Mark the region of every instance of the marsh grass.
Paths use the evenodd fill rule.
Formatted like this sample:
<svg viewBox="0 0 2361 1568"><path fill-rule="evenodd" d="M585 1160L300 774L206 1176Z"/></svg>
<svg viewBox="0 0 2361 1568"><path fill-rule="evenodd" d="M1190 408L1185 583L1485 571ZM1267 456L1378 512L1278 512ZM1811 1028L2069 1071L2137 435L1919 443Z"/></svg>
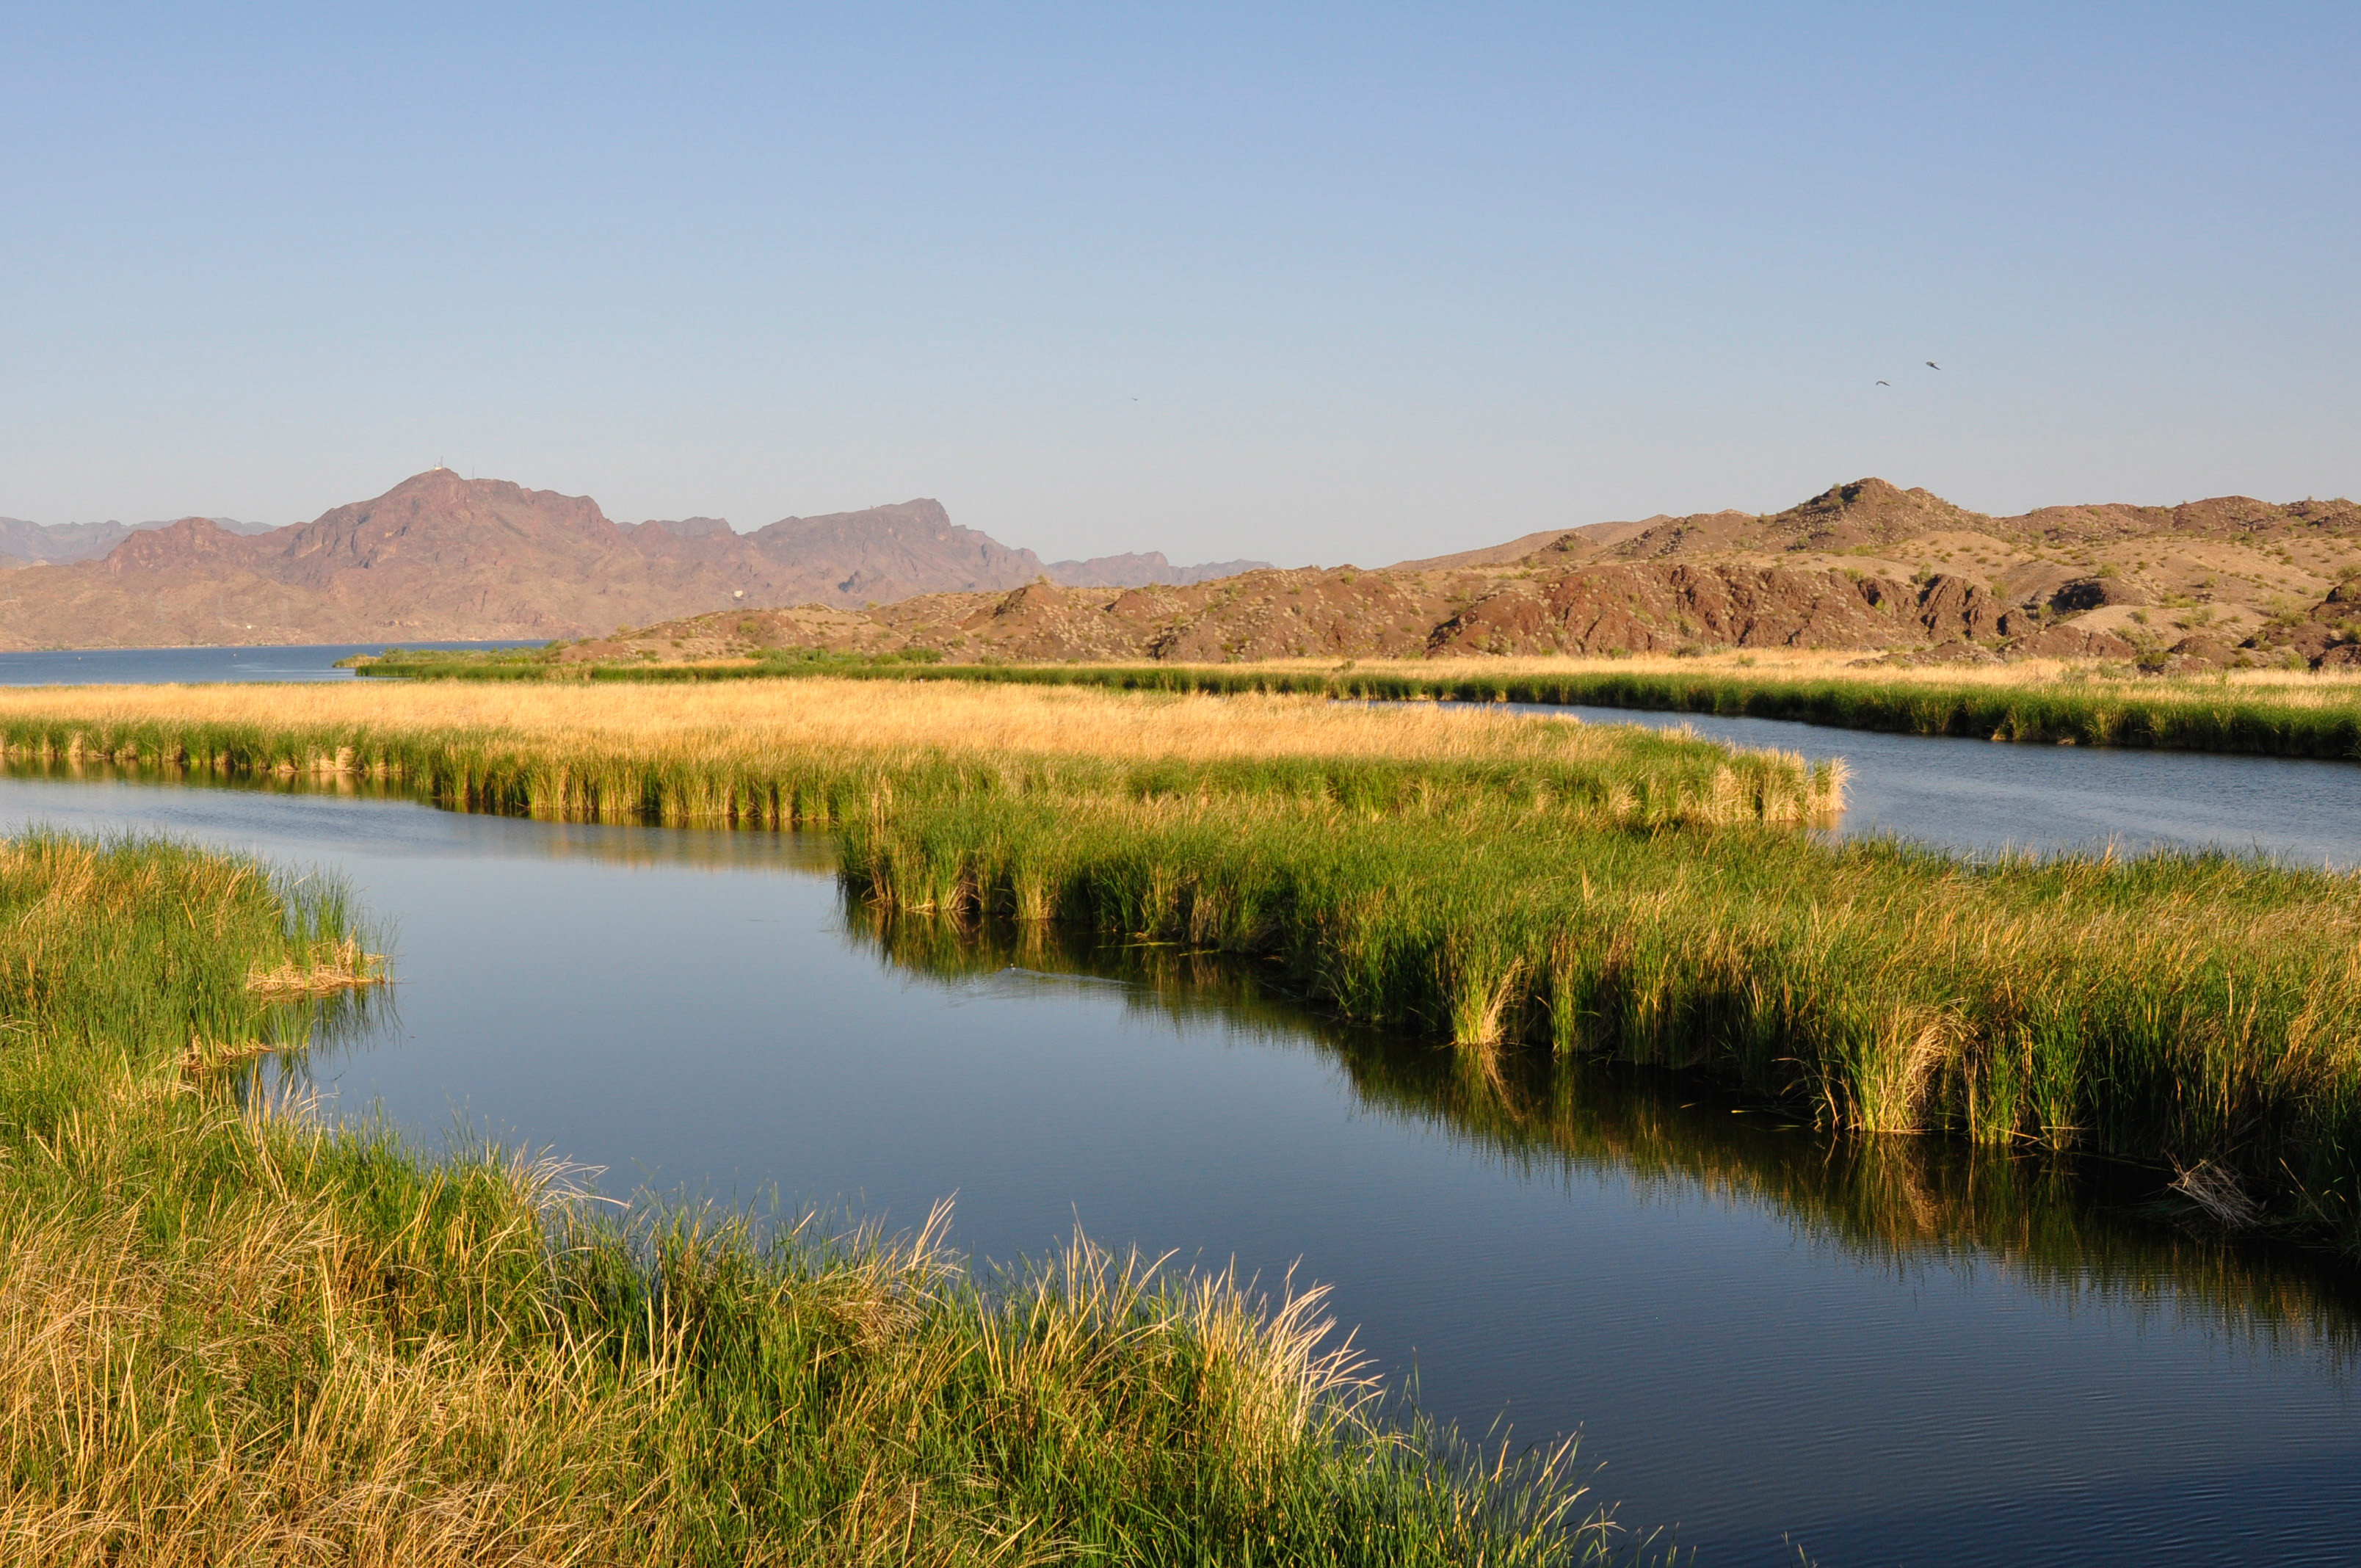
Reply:
<svg viewBox="0 0 2361 1568"><path fill-rule="evenodd" d="M2159 855L2131 861L2011 859L1971 864L1885 842L1829 849L1757 828L1605 829L1466 810L1447 817L1362 819L1341 810L1209 807L1183 800L1038 806L985 799L912 817L850 821L840 832L845 874L874 903L956 919L1034 913L1089 929L1255 957L1287 988L1353 1017L1485 1049L1515 1045L1710 1072L1825 1125L1890 1134L1953 1133L1984 1143L2079 1149L2151 1161L2218 1161L2268 1194L2277 1215L2352 1238L2361 1088L2361 897L2354 879L2221 856Z"/></svg>
<svg viewBox="0 0 2361 1568"><path fill-rule="evenodd" d="M1620 1541L1584 1503L1562 1453L1477 1468L1437 1435L1375 1420L1370 1386L1312 1291L1269 1301L1235 1278L1183 1276L1077 1241L1039 1266L970 1280L936 1223L909 1237L759 1226L746 1214L642 1211L617 1221L570 1192L564 1169L481 1147L428 1161L379 1127L325 1127L300 1102L260 1091L226 1052L188 1057L190 1039L301 1048L324 971L362 979L367 948L335 884L275 878L252 862L162 843L37 838L0 845L0 1558L12 1563L458 1563L1582 1562L1603 1558Z"/></svg>
<svg viewBox="0 0 2361 1568"><path fill-rule="evenodd" d="M2103 678L2086 670L2025 669L1970 676L1874 669L1640 670L1619 666L1520 672L1468 667L1357 670L1049 665L862 671L866 678L1084 685L1140 691L1323 694L1345 699L1586 706L1799 721L1837 728L2040 744L2071 744L2350 760L2361 759L2361 685L2334 677L2167 680Z"/></svg>
<svg viewBox="0 0 2361 1568"><path fill-rule="evenodd" d="M2272 1220L2361 1243L2361 883L2222 855L1970 862L1890 844L1816 845L1792 828L1828 817L1842 800L1839 771L1625 726L1535 725L1475 709L1339 705L1317 696L1108 692L1071 687L817 680L678 688L438 685L0 692L0 738L16 759L296 777L366 769L461 807L599 819L823 826L836 832L849 884L878 906L959 926L993 915L1250 956L1291 993L1345 1014L1484 1051L1530 1047L1704 1070L1837 1128L2070 1148L2226 1171Z"/></svg>
<svg viewBox="0 0 2361 1568"><path fill-rule="evenodd" d="M289 779L391 779L453 807L595 820L829 827L852 817L967 798L1197 798L1333 803L1378 814L1447 811L1463 803L1512 801L1536 813L1626 823L1831 820L1842 806L1841 770L1793 756L1618 727L1538 727L1483 713L1432 709L1390 715L1302 696L1132 696L1086 690L1002 690L818 680L700 689L423 686L123 688L0 692L0 748L16 763Z"/></svg>
<svg viewBox="0 0 2361 1568"><path fill-rule="evenodd" d="M1794 720L1841 728L2029 743L2080 744L2353 760L2361 757L2361 681L2340 674L2242 671L2167 679L2052 660L1964 669L1860 666L1858 654L1773 650L1694 659L1571 660L1467 659L1329 663L1301 661L1226 665L1126 664L915 665L876 661L566 667L568 679L695 685L828 673L841 678L1047 686L1081 685L1144 692L1322 695L1338 698L1579 705ZM461 659L428 665L380 664L369 673L445 680L555 678L559 667L519 667Z"/></svg>
<svg viewBox="0 0 2361 1568"><path fill-rule="evenodd" d="M333 995L385 981L384 955L367 952L357 938L348 936L318 945L300 958L290 954L276 968L249 974L247 988L259 998L275 1001Z"/></svg>
<svg viewBox="0 0 2361 1568"><path fill-rule="evenodd" d="M1709 1090L1690 1074L1542 1051L1452 1051L1290 1005L1261 963L1175 944L1093 938L1075 928L985 917L961 932L940 919L903 917L851 897L843 909L847 931L907 972L959 984L1125 981L1118 994L1129 1014L1175 1030L1214 1025L1283 1048L1317 1050L1333 1061L1368 1111L1448 1135L1508 1163L1526 1180L1550 1183L1587 1170L1665 1192L1730 1199L1786 1218L1801 1240L1880 1269L1998 1266L2053 1299L2101 1296L2117 1307L2324 1363L2342 1376L2361 1365L2361 1287L2335 1261L2214 1222L2180 1190L2169 1165L2103 1159L2026 1146L1814 1129L1808 1111Z"/></svg>

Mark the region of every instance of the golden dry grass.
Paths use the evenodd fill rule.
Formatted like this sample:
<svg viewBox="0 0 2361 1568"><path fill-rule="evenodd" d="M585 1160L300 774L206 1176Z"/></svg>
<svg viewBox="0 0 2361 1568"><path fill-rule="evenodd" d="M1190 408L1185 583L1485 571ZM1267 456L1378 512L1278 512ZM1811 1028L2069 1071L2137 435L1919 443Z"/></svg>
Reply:
<svg viewBox="0 0 2361 1568"><path fill-rule="evenodd" d="M385 981L384 955L367 952L356 939L350 938L323 945L300 961L291 957L269 970L258 970L248 975L247 991L269 1001L287 1001L324 996L381 983Z"/></svg>
<svg viewBox="0 0 2361 1568"><path fill-rule="evenodd" d="M1620 823L1829 821L1842 808L1841 768L1626 726L1543 725L1459 707L1336 703L1323 695L1152 693L1095 687L815 678L697 685L434 683L302 686L94 687L0 693L0 738L8 757L48 764L175 765L330 778L394 775L448 805L557 817L774 826L833 823L845 810L886 811L917 793L1010 793L1062 798L1149 794L1385 797L1394 804L1518 802Z"/></svg>
<svg viewBox="0 0 2361 1568"><path fill-rule="evenodd" d="M925 749L959 752L1210 761L1281 757L1378 759L1426 763L1608 756L1620 743L1611 732L1569 739L1508 718L1455 708L1378 709L1307 696L1126 694L1083 687L979 686L950 682L902 683L817 678L691 686L357 683L0 689L0 723L23 718L112 727L152 723L236 725L279 729L367 726L404 729L492 731L563 749L626 750L643 757L677 750L867 751ZM338 759L324 755L314 766L334 772Z"/></svg>

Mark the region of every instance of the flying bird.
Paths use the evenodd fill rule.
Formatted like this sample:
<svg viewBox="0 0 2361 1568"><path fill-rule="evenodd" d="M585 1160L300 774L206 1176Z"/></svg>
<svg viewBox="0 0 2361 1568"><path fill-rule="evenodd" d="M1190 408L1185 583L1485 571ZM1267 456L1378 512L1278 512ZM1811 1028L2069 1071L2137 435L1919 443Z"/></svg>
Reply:
<svg viewBox="0 0 2361 1568"><path fill-rule="evenodd" d="M1935 362L1931 361L1926 361L1927 367L1934 368L1939 371L1941 367Z"/></svg>
<svg viewBox="0 0 2361 1568"><path fill-rule="evenodd" d="M1891 382L1882 379L1878 379L1875 384L1881 386L1890 386Z"/></svg>

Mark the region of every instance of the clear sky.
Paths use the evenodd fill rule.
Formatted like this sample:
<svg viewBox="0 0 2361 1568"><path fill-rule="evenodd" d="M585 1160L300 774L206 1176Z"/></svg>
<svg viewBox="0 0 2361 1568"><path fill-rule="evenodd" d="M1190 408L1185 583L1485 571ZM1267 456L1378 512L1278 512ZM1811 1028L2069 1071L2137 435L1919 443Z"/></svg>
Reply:
<svg viewBox="0 0 2361 1568"><path fill-rule="evenodd" d="M1050 557L1159 547L1177 558L1378 563L1603 519L1731 507L1767 511L1870 472L1995 512L2056 501L2361 493L2361 5L2321 5L1146 6L35 5L0 6L0 514L58 521L207 513L288 522L374 493L434 463L598 499L614 518L723 514L739 526L916 497Z"/></svg>

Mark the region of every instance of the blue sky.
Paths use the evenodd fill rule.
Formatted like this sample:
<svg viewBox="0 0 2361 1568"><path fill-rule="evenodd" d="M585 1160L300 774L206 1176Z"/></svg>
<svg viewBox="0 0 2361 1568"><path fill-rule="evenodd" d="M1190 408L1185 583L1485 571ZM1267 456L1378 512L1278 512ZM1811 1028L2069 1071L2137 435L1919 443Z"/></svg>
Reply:
<svg viewBox="0 0 2361 1568"><path fill-rule="evenodd" d="M286 522L375 493L433 462L598 499L615 518L725 514L738 526L931 494L960 521L1053 556L1159 547L1176 557L1379 562L1597 520L1726 507L1769 510L1870 472L1993 511L2057 501L2361 493L2361 6L2343 5L553 7L5 7L0 81L0 514L55 521L214 513Z"/></svg>

